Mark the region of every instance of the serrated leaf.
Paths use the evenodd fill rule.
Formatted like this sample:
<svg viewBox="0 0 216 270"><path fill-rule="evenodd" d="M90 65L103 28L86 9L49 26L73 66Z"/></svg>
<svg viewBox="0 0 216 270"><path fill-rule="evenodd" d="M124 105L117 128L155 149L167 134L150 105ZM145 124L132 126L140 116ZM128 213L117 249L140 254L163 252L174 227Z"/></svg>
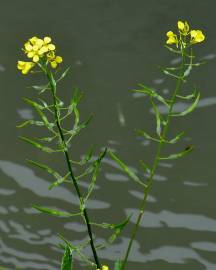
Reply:
<svg viewBox="0 0 216 270"><path fill-rule="evenodd" d="M200 99L200 93L198 93L194 101L189 108L188 108L184 111L176 114L172 114L172 116L184 116L192 112L196 107Z"/></svg>
<svg viewBox="0 0 216 270"><path fill-rule="evenodd" d="M120 167L126 174L130 176L130 178L141 185L146 188L147 186L147 185L143 183L133 171L122 161L111 151L108 151L108 152L110 156Z"/></svg>
<svg viewBox="0 0 216 270"><path fill-rule="evenodd" d="M66 245L65 248L64 257L63 255L61 266L61 270L73 270L72 261L72 252L69 246L70 245Z"/></svg>
<svg viewBox="0 0 216 270"><path fill-rule="evenodd" d="M167 159L172 160L177 159L182 157L190 153L194 148L193 146L190 146L186 148L187 149L179 153L168 155L170 156L164 157L160 157L161 160L169 160Z"/></svg>
<svg viewBox="0 0 216 270"><path fill-rule="evenodd" d="M57 210L44 207L41 207L37 205L33 205L32 207L41 212L44 213L60 217L70 217L77 216L81 215L80 211L79 213L72 214L68 212L62 211Z"/></svg>
<svg viewBox="0 0 216 270"><path fill-rule="evenodd" d="M63 150L55 150L51 148L44 146L38 143L33 140L26 137L20 136L19 138L28 143L41 150L47 153L50 153L59 152Z"/></svg>
<svg viewBox="0 0 216 270"><path fill-rule="evenodd" d="M85 201L87 201L91 194L94 188L97 178L101 164L102 161L106 154L107 150L107 148L105 148L105 150L101 153L99 157L93 164L94 168L92 177L91 179L91 183L89 185L87 194L85 198Z"/></svg>

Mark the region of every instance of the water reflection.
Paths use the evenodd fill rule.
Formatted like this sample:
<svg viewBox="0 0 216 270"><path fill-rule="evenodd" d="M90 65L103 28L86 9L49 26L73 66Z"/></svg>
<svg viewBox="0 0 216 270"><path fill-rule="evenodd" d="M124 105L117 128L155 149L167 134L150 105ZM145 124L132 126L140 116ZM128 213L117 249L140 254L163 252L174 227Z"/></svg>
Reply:
<svg viewBox="0 0 216 270"><path fill-rule="evenodd" d="M31 190L35 194L41 197L51 198L55 198L63 200L76 205L80 205L76 195L69 191L63 187L58 187L51 190L48 189L50 184L49 182L35 175L33 170L21 165L19 165L9 161L5 161L1 160L0 163L0 169L8 176L13 178L20 187ZM89 199L88 202L88 208L95 209L100 209L109 208L110 204L109 203L97 200L93 200Z"/></svg>
<svg viewBox="0 0 216 270"><path fill-rule="evenodd" d="M145 218L143 218L140 224L141 227L148 227L157 228L167 226L170 228L183 228L191 230L197 231L216 232L216 219L210 218L203 215L194 214L190 214L188 213L184 214L174 213L168 210L162 210L161 212L155 213L147 211L145 213ZM136 209L126 209L125 211L127 216L132 213L133 215L130 221L134 224L139 213L140 212Z"/></svg>

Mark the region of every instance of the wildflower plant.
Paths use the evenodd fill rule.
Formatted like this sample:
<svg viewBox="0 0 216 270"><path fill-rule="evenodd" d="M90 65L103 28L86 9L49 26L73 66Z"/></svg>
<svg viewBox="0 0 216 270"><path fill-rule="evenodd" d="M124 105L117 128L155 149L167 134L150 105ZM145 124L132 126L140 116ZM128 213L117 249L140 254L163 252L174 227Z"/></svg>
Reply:
<svg viewBox="0 0 216 270"><path fill-rule="evenodd" d="M137 130L138 135L157 144L155 156L152 164L150 165L145 161L141 160L140 163L142 170L142 175L145 175L145 179L141 179L115 154L111 151L109 151L109 155L114 161L118 163L122 170L129 175L132 179L138 183L143 191L143 198L139 209L139 213L132 231L130 240L124 256L121 261L120 269L124 270L126 266L130 252L131 252L133 242L137 235L137 232L145 211L146 203L148 196L152 189L154 176L160 161L167 160L174 160L182 157L188 154L193 150L193 146L186 147L183 151L165 156L164 156L163 151L165 146L175 144L181 140L184 135L184 130L178 134L173 138L170 138L169 134L170 126L172 119L185 116L193 111L196 107L200 98L200 93L194 88L191 93L184 95L182 93L183 88L187 81L187 78L195 66L198 66L202 63L194 63L193 46L196 44L204 41L205 37L201 30L194 30L190 28L187 22L178 21L177 26L178 32L168 31L166 35L167 38L165 47L174 54L181 56L181 64L177 67L170 67L162 69L164 74L172 77L175 81L175 87L169 98L165 98L155 90L140 83L140 88L133 91L145 94L149 99L155 116L156 126L156 134L154 135L150 134L144 130ZM178 100L192 101L186 110L177 113L173 110L175 105ZM159 105L165 106L167 110L167 114L165 116L160 113ZM173 44L177 48L172 48Z"/></svg>
<svg viewBox="0 0 216 270"><path fill-rule="evenodd" d="M67 69L60 75L56 72L52 72L63 62L63 58L57 54L56 46L52 42L51 37L44 37L43 39L36 37L32 37L24 44L23 53L32 61L18 61L17 68L25 75L29 73L34 73L36 68L44 75L47 81L46 85L37 85L32 87L39 92L36 100L24 98L25 102L34 108L40 118L39 120L28 120L17 127L25 127L31 125L45 128L46 132L48 133L45 137L35 138L34 139L22 136L21 139L47 154L62 153L64 157L66 165L66 171L63 176L53 168L45 164L32 160L28 160L29 163L51 174L55 181L50 185L50 189L55 188L66 183L71 184L79 199L79 209L74 213L47 208L37 205L32 206L41 212L59 217L70 218L80 216L84 221L88 234L88 240L76 246L67 240L63 235L59 235L63 242L59 245L64 249L64 254L61 267L62 270L71 270L73 262L72 253L78 255L83 261L99 270L108 270L108 266L101 264L98 255L98 250L103 248L112 243L121 232L128 222L128 218L119 224L97 223L90 220L86 205L89 198L93 194L95 184L101 167L102 161L106 154L107 149L101 152L95 160L93 157L93 149L91 148L84 156L81 160L76 161L72 158L70 146L74 138L78 136L83 129L87 127L92 117L89 117L85 122L80 122L80 112L78 106L82 98L82 93L74 89L72 99L67 107L57 94L57 87L59 83L66 75L69 69ZM112 234L108 240L95 244L95 236L92 229L93 226L100 227L112 230ZM90 179L87 192L84 193L80 186L80 181L87 177ZM83 253L83 249L90 244L94 261ZM65 120L73 115L73 128L69 129L65 127ZM48 92L52 99L51 103L41 97L45 91ZM77 168L81 169L81 173L75 175L74 171Z"/></svg>

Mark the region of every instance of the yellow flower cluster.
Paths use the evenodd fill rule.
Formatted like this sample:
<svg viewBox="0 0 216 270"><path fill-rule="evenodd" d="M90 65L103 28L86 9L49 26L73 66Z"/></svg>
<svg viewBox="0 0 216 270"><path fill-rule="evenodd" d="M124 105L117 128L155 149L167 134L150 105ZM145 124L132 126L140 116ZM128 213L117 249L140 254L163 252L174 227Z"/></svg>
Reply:
<svg viewBox="0 0 216 270"><path fill-rule="evenodd" d="M103 265L101 270L109 270L109 267L105 265ZM99 270L101 269L96 269Z"/></svg>
<svg viewBox="0 0 216 270"><path fill-rule="evenodd" d="M179 33L179 38L178 35L171 31L168 31L167 34L166 33L168 39L167 39L166 43L170 45L175 44L178 48L179 43L184 47L186 47L187 44L192 44L199 43L205 40L205 36L202 32L201 30L190 30L190 28L187 22L178 21L177 25Z"/></svg>
<svg viewBox="0 0 216 270"><path fill-rule="evenodd" d="M35 36L31 38L24 44L24 46L23 50L27 57L33 60L30 62L18 61L17 68L22 71L23 74L27 74L37 63L41 63L43 59L47 66L49 63L52 68L56 68L63 60L61 56L56 56L56 46L52 43L50 42L52 41L50 37L45 37L42 39L39 38Z"/></svg>

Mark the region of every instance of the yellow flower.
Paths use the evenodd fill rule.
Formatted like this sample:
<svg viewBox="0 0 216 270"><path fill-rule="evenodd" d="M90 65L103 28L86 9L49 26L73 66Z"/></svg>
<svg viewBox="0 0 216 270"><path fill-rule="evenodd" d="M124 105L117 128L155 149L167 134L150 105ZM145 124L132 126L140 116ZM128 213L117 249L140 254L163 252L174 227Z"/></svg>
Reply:
<svg viewBox="0 0 216 270"><path fill-rule="evenodd" d="M109 270L109 267L105 265L103 265L101 270ZM96 269L99 270L101 269Z"/></svg>
<svg viewBox="0 0 216 270"><path fill-rule="evenodd" d="M168 44L174 44L178 45L178 40L177 35L172 32L173 31L168 31L166 35L167 35L168 39L166 42Z"/></svg>
<svg viewBox="0 0 216 270"><path fill-rule="evenodd" d="M51 38L50 37L46 37L43 39L42 39L35 37L31 37L28 42L24 44L24 50L27 55L28 58L32 58L33 62L37 63L40 59L40 57L43 57L46 52L55 50L55 45L50 43L51 42Z"/></svg>
<svg viewBox="0 0 216 270"><path fill-rule="evenodd" d="M50 63L50 64L52 68L56 68L58 64L60 64L63 60L64 59L60 56L55 56L55 52L54 51L50 51L47 55L47 58Z"/></svg>
<svg viewBox="0 0 216 270"><path fill-rule="evenodd" d="M191 44L199 43L205 40L205 36L202 32L201 30L192 30L190 31L191 39Z"/></svg>
<svg viewBox="0 0 216 270"><path fill-rule="evenodd" d="M34 67L35 63L31 62L18 61L17 66L18 69L21 70L22 74L27 74L30 70L30 69Z"/></svg>
<svg viewBox="0 0 216 270"><path fill-rule="evenodd" d="M178 21L177 25L178 25L179 32L183 35L186 36L189 32L189 26L187 22L185 20L185 23L181 21Z"/></svg>

